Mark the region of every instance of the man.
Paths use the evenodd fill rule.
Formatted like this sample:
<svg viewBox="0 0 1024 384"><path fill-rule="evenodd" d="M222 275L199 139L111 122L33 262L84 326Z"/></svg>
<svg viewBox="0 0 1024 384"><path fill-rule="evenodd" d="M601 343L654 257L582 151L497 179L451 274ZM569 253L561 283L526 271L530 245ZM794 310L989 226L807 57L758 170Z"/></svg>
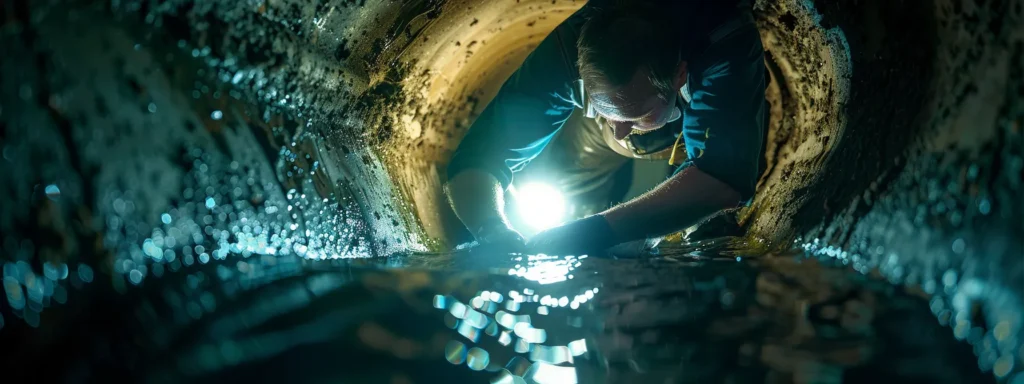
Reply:
<svg viewBox="0 0 1024 384"><path fill-rule="evenodd" d="M550 253L596 252L620 243L665 235L698 223L721 212L744 205L753 197L762 152L765 116L765 88L764 51L747 3L734 0L593 0L549 35L513 74L471 128L449 163L446 189L454 211L480 243L516 250ZM503 212L505 192L515 174L540 153L577 107L599 123L601 131L618 153L624 148L638 157L655 152L671 151L671 163L680 165L669 179L640 197L591 216L537 234L528 242L510 225Z"/></svg>

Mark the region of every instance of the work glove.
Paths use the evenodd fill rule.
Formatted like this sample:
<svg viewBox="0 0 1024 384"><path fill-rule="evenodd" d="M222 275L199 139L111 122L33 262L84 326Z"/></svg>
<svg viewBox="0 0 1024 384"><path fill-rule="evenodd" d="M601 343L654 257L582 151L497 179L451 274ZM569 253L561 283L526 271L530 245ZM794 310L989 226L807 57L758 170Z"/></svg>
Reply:
<svg viewBox="0 0 1024 384"><path fill-rule="evenodd" d="M527 243L527 250L532 253L542 253L550 255L602 255L608 248L621 242L616 235L606 220L602 215L594 215L570 222L561 226L544 231L532 237Z"/></svg>

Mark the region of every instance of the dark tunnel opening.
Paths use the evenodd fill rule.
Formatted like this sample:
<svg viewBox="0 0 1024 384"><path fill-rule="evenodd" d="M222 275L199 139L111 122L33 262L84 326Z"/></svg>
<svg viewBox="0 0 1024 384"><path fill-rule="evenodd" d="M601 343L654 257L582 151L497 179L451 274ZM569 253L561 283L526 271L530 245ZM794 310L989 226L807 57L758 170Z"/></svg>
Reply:
<svg viewBox="0 0 1024 384"><path fill-rule="evenodd" d="M497 260L466 251L471 237L452 212L440 186L452 152L501 84L549 32L586 2L523 0L320 1L50 0L0 3L0 192L0 259L4 295L0 302L1 365L8 380L190 382L250 381L329 382L744 382L1024 382L1024 307L1024 130L1024 0L857 1L756 0L753 10L767 54L769 115L766 166L753 202L737 216L746 236L704 243L666 242L621 261L582 256L521 255ZM643 193L661 169L639 161L623 167L613 195Z"/></svg>

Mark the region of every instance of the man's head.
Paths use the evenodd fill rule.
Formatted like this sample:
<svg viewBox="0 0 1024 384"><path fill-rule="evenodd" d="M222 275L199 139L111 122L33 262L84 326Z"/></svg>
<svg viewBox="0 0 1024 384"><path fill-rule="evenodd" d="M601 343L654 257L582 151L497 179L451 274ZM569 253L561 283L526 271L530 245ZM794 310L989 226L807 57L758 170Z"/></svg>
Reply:
<svg viewBox="0 0 1024 384"><path fill-rule="evenodd" d="M583 27L579 41L579 69L592 105L599 115L605 118L614 131L616 139L621 140L634 131L647 131L659 128L681 116L681 112L675 105L679 90L686 82L686 62L682 60L683 40L679 26L669 16L667 10L650 6L647 1L627 0L594 10Z"/></svg>

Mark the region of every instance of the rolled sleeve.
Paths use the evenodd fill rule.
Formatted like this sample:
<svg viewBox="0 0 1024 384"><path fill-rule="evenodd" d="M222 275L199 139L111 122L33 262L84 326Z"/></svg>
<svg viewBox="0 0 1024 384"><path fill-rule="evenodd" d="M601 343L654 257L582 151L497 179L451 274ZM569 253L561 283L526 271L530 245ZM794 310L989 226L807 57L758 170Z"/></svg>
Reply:
<svg viewBox="0 0 1024 384"><path fill-rule="evenodd" d="M749 201L754 195L763 145L763 136L765 117L765 78L764 53L756 28L740 32L717 45L717 52L709 57L723 58L715 62L702 66L698 84L691 88L692 99L684 115L683 131L690 163L702 171L729 185L739 193L743 201Z"/></svg>
<svg viewBox="0 0 1024 384"><path fill-rule="evenodd" d="M523 64L503 85L495 97L475 121L457 148L447 168L447 176L449 180L461 172L470 169L482 170L494 175L506 189L512 182L514 172L518 172L541 153L580 102L578 93L573 86L578 78L575 67L576 57L575 41L578 34L578 15L574 15L558 27L529 55Z"/></svg>

